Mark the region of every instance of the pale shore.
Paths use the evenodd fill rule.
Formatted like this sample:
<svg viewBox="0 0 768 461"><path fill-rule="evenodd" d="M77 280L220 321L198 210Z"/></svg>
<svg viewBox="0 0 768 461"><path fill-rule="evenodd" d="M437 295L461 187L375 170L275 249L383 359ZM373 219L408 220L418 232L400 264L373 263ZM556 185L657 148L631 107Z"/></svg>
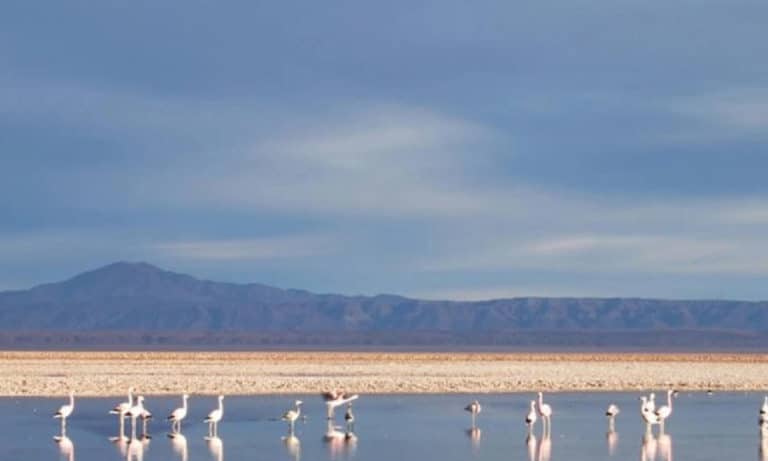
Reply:
<svg viewBox="0 0 768 461"><path fill-rule="evenodd" d="M82 396L115 396L124 394L128 386L133 385L139 392L150 395L189 393L250 395L261 394L318 393L322 390L337 388L359 393L498 393L543 390L550 391L623 391L674 388L682 390L768 390L768 354L606 354L584 353L565 354L543 353L416 353L342 352L0 352L0 396L62 396L71 388Z"/></svg>

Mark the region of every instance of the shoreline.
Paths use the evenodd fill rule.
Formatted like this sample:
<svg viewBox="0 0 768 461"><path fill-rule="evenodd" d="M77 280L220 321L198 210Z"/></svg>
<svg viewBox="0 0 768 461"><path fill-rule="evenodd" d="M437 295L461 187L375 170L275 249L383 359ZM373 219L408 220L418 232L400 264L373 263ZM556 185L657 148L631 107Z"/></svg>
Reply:
<svg viewBox="0 0 768 461"><path fill-rule="evenodd" d="M690 353L480 352L323 352L305 351L217 352L121 351L0 351L0 397L43 397L65 395L71 388L81 396L122 396L130 385L146 395L171 395L187 392L199 395L229 394L234 395L311 394L335 388L362 394L500 393L541 391L558 392L644 391L651 389L675 388L684 391L755 391L768 389L768 353Z"/></svg>

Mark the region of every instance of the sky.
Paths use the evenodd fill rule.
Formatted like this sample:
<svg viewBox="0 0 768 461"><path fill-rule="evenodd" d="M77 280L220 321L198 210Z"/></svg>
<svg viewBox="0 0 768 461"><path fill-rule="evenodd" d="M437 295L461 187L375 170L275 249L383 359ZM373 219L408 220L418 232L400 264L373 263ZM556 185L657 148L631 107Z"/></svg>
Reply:
<svg viewBox="0 0 768 461"><path fill-rule="evenodd" d="M392 293L434 299L480 299L520 296L623 296L768 300L768 39L765 32L768 4L763 0L678 0L404 1L246 2L166 1L33 2L9 0L0 5L0 289L19 289L62 279L116 261L141 261L208 279L350 294Z"/></svg>

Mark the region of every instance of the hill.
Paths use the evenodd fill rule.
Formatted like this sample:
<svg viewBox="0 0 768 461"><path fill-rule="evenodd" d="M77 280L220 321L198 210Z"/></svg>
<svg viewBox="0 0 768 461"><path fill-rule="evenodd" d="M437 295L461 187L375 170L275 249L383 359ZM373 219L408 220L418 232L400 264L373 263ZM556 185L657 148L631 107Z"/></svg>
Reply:
<svg viewBox="0 0 768 461"><path fill-rule="evenodd" d="M69 343L78 335L87 341L148 342L164 338L168 343L198 341L239 342L264 344L314 341L318 344L358 344L401 341L420 344L558 344L557 337L570 338L569 343L597 344L601 342L632 345L652 341L656 344L687 342L694 344L768 344L763 332L768 331L768 302L618 298L514 298L478 302L426 301L391 295L349 296L282 289L259 284L237 284L208 281L160 269L149 264L118 262L60 282L37 286L27 290L0 292L0 343L51 341Z"/></svg>

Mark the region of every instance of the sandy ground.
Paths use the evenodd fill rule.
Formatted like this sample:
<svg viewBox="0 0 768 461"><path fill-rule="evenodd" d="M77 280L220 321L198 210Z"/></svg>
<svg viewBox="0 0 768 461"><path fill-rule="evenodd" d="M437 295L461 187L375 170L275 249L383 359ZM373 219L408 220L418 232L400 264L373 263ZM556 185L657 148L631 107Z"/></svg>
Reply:
<svg viewBox="0 0 768 461"><path fill-rule="evenodd" d="M130 384L144 394L178 394L184 391L196 394L235 394L314 393L327 389L337 388L360 393L483 393L543 390L554 391L606 391L675 388L683 390L768 390L768 355L746 354L562 354L452 353L292 352L0 352L0 396L62 396L71 388L82 396L122 396Z"/></svg>

